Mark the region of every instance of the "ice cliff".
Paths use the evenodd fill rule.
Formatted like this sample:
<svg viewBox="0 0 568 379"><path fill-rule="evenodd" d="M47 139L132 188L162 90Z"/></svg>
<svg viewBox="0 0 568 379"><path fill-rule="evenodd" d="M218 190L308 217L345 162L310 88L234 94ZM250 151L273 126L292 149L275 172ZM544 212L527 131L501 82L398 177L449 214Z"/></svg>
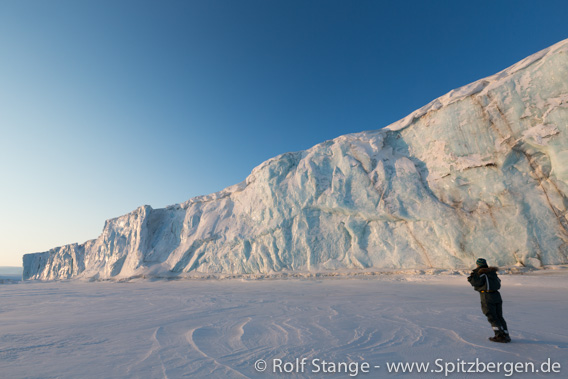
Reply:
<svg viewBox="0 0 568 379"><path fill-rule="evenodd" d="M184 203L160 209L143 206L129 214L107 221L102 234L96 240L56 248L46 252L24 255L24 279L58 279L75 277L122 278L139 275L156 276L188 276L201 273L262 274L283 271L313 271L397 268L469 268L479 255L496 265L516 265L537 266L568 263L568 39L527 58L497 74L452 91L386 128L342 136L315 146L306 151L282 154L257 166L245 181L215 194L194 198Z"/></svg>

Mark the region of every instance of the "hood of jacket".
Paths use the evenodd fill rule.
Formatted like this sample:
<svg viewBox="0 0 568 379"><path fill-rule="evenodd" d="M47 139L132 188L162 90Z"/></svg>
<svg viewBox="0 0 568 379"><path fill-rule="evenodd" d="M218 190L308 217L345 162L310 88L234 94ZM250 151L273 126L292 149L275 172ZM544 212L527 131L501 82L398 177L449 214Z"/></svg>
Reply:
<svg viewBox="0 0 568 379"><path fill-rule="evenodd" d="M481 267L483 268L479 268L477 272L479 275L491 273L496 273L500 270L499 269L498 267Z"/></svg>

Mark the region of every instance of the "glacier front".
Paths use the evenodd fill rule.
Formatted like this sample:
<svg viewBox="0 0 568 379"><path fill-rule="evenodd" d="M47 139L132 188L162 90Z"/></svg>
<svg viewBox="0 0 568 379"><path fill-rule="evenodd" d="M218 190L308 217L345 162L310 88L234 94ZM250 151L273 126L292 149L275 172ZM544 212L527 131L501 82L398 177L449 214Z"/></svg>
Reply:
<svg viewBox="0 0 568 379"><path fill-rule="evenodd" d="M341 270L384 269L469 268L480 255L495 265L540 267L548 265L568 263L568 40L564 40L494 75L450 92L388 127L378 130L346 135L317 145L308 150L280 155L257 166L245 181L212 195L197 197L183 203L161 209L143 206L126 215L107 221L98 239L23 256L24 279L52 280L77 277L103 279L142 276L169 277L224 274L268 274L299 271L322 272Z"/></svg>

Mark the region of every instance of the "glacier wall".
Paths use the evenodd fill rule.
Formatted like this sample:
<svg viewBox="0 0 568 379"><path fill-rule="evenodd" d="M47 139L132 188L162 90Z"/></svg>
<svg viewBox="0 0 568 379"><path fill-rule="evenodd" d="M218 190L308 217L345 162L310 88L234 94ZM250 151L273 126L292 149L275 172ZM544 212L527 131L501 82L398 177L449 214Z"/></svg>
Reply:
<svg viewBox="0 0 568 379"><path fill-rule="evenodd" d="M495 265L508 266L516 265L535 266L568 263L568 139L568 39L528 58L497 74L453 91L384 129L347 135L319 144L308 150L280 155L256 167L245 181L215 194L193 198L184 203L160 209L143 206L129 214L107 221L98 239L23 256L24 279L101 278L126 278L138 275L155 276L190 276L202 273L265 274L282 271L313 271L397 268L469 268L480 255Z"/></svg>

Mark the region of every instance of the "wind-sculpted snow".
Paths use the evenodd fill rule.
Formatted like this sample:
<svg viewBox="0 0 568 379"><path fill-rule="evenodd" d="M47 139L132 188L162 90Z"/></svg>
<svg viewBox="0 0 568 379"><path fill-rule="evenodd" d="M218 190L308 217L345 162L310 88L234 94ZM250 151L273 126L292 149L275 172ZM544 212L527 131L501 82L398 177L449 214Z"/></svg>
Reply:
<svg viewBox="0 0 568 379"><path fill-rule="evenodd" d="M272 274L276 272L417 268L462 268L471 266L477 256L483 256L495 265L541 266L568 262L568 222L566 218L568 181L568 44L566 40L536 54L497 74L453 91L384 129L342 136L301 152L283 154L259 165L244 182L211 195L194 198L184 203L161 209L144 206L127 215L107 221L101 236L95 240L24 256L24 279L56 279L76 277L104 278L125 278L139 275L160 277L229 274Z"/></svg>
<svg viewBox="0 0 568 379"><path fill-rule="evenodd" d="M102 282L90 283L79 281L43 283L27 282L1 286L0 371L2 378L78 378L85 379L116 378L303 378L436 378L506 379L510 377L532 379L566 378L568 362L568 333L566 322L568 276L565 269L558 268L525 275L501 275L505 304L504 311L513 342L505 346L486 340L494 332L479 308L479 296L461 275L384 275L367 279L333 280L287 280L157 281L132 280L127 284ZM456 364L477 360L486 364L531 365L540 372L518 369L514 375L511 366L490 372L482 368L474 374L457 371ZM387 367L389 363L428 363L431 369L396 374ZM280 373L274 366L277 360L283 362L308 361L303 370ZM312 362L349 363L349 369L323 372ZM454 364L454 371L444 375L435 361ZM542 364L548 361L561 365L555 371L542 372ZM352 366L370 364L368 375ZM267 364L263 372L255 365L260 359Z"/></svg>

